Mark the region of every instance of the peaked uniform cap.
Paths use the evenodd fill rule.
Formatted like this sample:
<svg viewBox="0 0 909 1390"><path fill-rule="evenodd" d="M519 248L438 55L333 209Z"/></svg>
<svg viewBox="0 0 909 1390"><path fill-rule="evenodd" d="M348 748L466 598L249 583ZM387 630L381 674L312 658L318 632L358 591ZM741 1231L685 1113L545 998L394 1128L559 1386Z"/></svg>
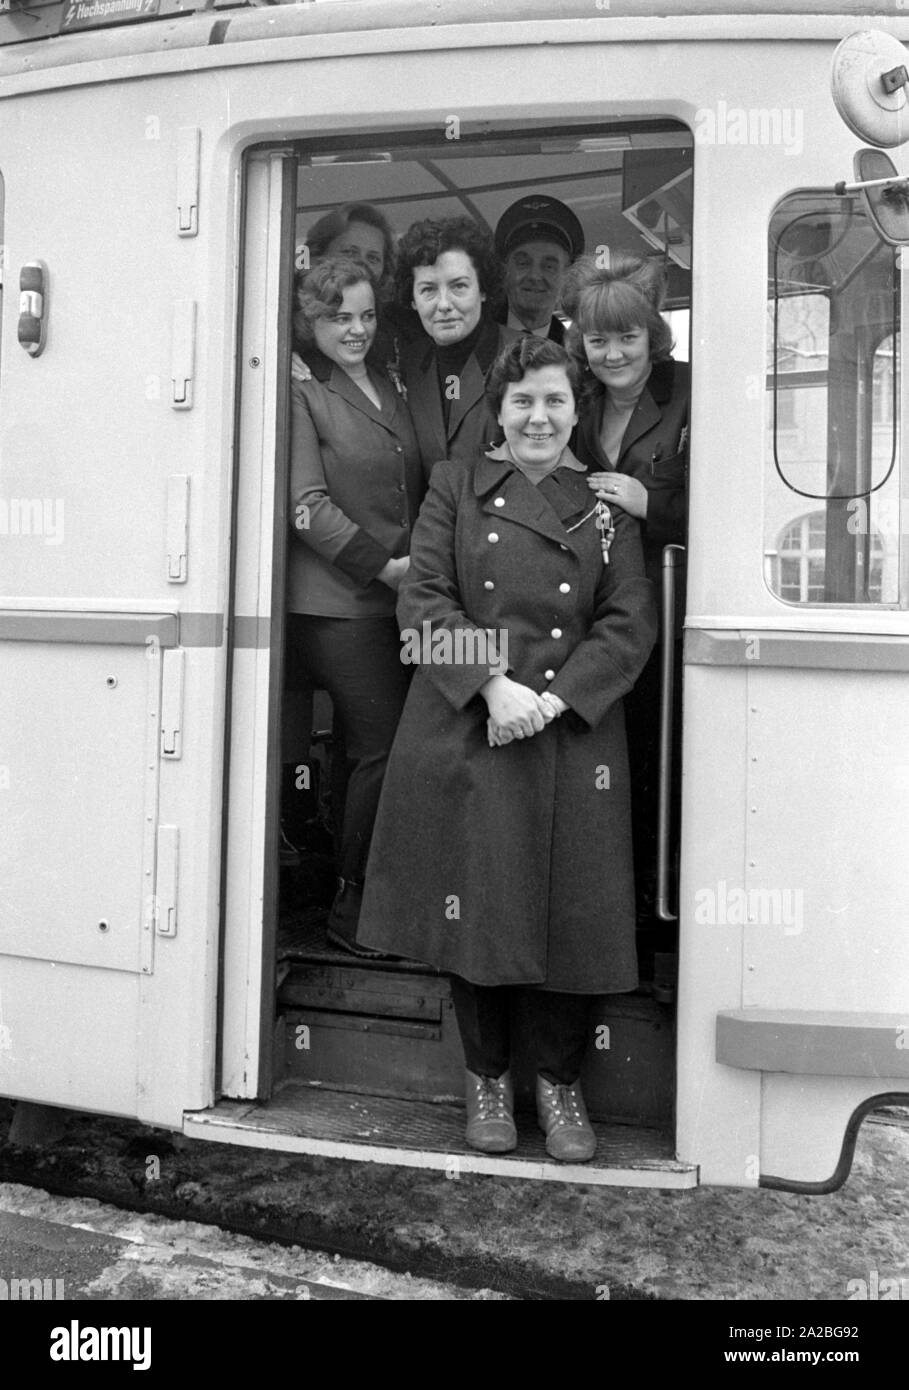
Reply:
<svg viewBox="0 0 909 1390"><path fill-rule="evenodd" d="M519 244L533 240L553 241L564 248L573 260L583 253L584 247L584 234L579 219L564 203L547 195L534 193L525 196L514 203L502 214L495 231L495 245L498 256L503 259Z"/></svg>

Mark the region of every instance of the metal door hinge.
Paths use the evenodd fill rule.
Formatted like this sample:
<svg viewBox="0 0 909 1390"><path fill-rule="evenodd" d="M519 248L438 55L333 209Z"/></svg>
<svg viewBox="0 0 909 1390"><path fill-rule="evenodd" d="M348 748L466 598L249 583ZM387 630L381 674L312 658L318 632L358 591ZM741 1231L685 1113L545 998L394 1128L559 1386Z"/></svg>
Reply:
<svg viewBox="0 0 909 1390"><path fill-rule="evenodd" d="M198 235L198 215L200 156L200 127L179 127L177 133L177 234L183 238Z"/></svg>
<svg viewBox="0 0 909 1390"><path fill-rule="evenodd" d="M176 409L190 409L193 403L192 396L194 365L196 313L196 301L187 299L174 301L171 368L172 388L172 406Z"/></svg>
<svg viewBox="0 0 909 1390"><path fill-rule="evenodd" d="M167 582L172 583L186 583L188 566L188 516L190 481L189 475L171 475L167 481L166 538L167 564Z"/></svg>
<svg viewBox="0 0 909 1390"><path fill-rule="evenodd" d="M168 759L180 759L182 751L182 728L184 665L185 653L182 648L164 649L162 665L161 730L161 757Z"/></svg>
<svg viewBox="0 0 909 1390"><path fill-rule="evenodd" d="M157 837L157 860L155 905L156 935L172 937L176 935L178 906L179 850L179 828L171 825L158 826Z"/></svg>

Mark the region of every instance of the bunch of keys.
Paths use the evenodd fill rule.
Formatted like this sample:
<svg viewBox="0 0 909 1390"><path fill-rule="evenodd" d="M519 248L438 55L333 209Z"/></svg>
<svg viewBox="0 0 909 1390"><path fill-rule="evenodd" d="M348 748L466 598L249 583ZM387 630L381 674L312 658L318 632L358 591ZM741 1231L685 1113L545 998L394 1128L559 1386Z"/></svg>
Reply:
<svg viewBox="0 0 909 1390"><path fill-rule="evenodd" d="M611 511L605 502L598 500L595 509L595 524L600 534L600 542L604 565L609 565L609 551L614 538L615 532Z"/></svg>

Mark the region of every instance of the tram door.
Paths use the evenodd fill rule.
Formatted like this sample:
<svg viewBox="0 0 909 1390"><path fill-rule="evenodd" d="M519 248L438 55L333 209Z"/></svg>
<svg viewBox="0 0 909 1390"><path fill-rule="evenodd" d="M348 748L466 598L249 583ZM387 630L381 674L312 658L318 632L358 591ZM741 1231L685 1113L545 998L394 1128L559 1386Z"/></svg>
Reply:
<svg viewBox="0 0 909 1390"><path fill-rule="evenodd" d="M0 629L0 1095L32 1102L128 1116L177 1128L185 1110L209 1104L213 1092L224 670L221 543L206 547L203 536L220 537L231 478L214 453L212 373L204 371L212 337L197 335L210 247L203 219L180 230L174 159L192 165L201 139L198 128L139 142L111 138L132 120L136 129L171 104L164 92L149 109L149 83L62 87L3 101L10 128L30 131L3 146L4 252L8 287L2 330ZM39 345L34 321L39 309L46 331Z"/></svg>
<svg viewBox="0 0 909 1390"><path fill-rule="evenodd" d="M440 139L426 147L382 138L348 156L312 148L254 158L248 165L241 383L241 416L227 854L222 1093L237 1098L268 1094L270 1081L432 1100L460 1098L464 1066L446 978L412 962L368 961L346 953L326 938L325 922L336 884L332 839L339 815L337 761L343 754L329 699L289 662L283 695L278 683L283 549L289 531L286 512L286 364L269 346L281 339L289 347L294 245L299 257L309 228L333 207L364 200L386 210L397 235L418 219L468 213L492 226L517 197L536 190L575 204L582 216L588 252L614 247L662 256L667 271L678 357L687 358L691 221L667 219L660 195L669 188L673 209L690 207L691 134L669 122L639 150L624 149L584 128L555 143L515 132L456 148ZM672 926L660 921L651 892L649 918L640 924L641 990L603 1002L603 1018L623 1047L598 1057L584 1088L595 1114L662 1128L671 1126L673 1101ZM276 1023L266 1004L259 1017L249 1005L262 989L265 1001L275 979ZM276 879L280 842L290 840L300 853L280 870L280 896ZM676 889L664 875L663 907L674 910ZM241 640L243 623L255 625L256 643ZM250 833L263 816L269 829L264 839ZM288 243L288 207L297 210Z"/></svg>

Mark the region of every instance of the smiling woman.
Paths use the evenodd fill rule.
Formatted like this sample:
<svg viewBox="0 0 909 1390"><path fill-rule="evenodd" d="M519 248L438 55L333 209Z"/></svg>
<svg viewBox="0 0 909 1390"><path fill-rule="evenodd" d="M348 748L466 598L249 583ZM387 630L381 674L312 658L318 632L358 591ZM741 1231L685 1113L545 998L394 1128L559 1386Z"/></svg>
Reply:
<svg viewBox="0 0 909 1390"><path fill-rule="evenodd" d="M398 631L394 616L395 592L408 565L409 533L424 491L416 441L405 403L385 372L365 362L376 332L375 294L370 272L362 262L329 257L304 278L298 292L300 345L308 379L294 381L292 392L291 520L295 541L290 550L288 573L288 640L290 664L331 695L347 750L346 794L339 838L339 886L328 924L330 938L356 953L357 918L372 825L387 757L407 689L409 669L401 663Z"/></svg>
<svg viewBox="0 0 909 1390"><path fill-rule="evenodd" d="M466 626L508 633L507 671L490 669L486 651L459 662L419 661L389 764L368 868L361 929L363 942L447 970L466 1060L467 1144L484 1152L507 1152L517 1147L509 1053L513 1003L529 1016L539 1120L550 1156L560 1161L589 1161L597 1147L579 1085L593 994L631 992L637 983L627 761L621 704L651 650L656 626L651 587L644 577L638 527L619 514L606 564L597 523L602 512L567 444L576 416L577 367L562 346L524 334L499 355L489 377L490 404L505 432L505 443L460 463L439 463L414 531L411 567L401 586L397 616L410 630L457 634ZM608 795L596 784L597 769L608 771Z"/></svg>

